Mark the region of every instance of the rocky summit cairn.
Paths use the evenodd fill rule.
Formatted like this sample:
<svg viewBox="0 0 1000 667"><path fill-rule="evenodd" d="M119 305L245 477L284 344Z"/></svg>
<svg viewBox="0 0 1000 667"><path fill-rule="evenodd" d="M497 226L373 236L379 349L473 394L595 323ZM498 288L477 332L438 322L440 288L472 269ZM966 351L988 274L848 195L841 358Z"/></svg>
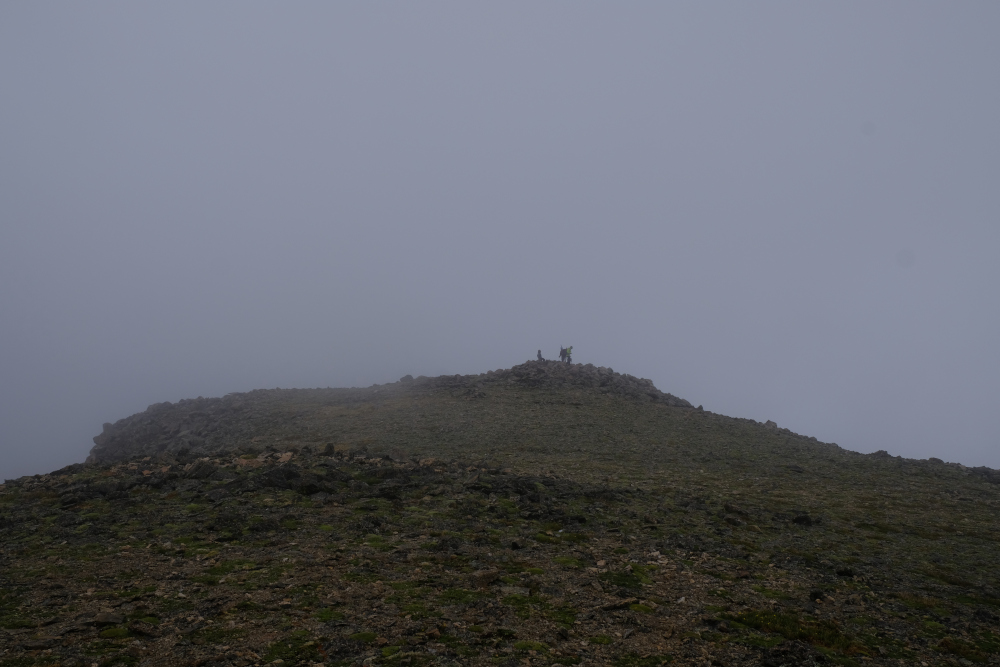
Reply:
<svg viewBox="0 0 1000 667"><path fill-rule="evenodd" d="M596 367L591 364L569 364L554 361L530 361L509 369L501 369L478 376L457 376L468 382L467 378L476 378L475 384L513 385L532 388L574 388L587 389L602 393L624 396L643 401L652 401L675 407L693 407L688 401L658 390L651 380L614 372L610 367Z"/></svg>

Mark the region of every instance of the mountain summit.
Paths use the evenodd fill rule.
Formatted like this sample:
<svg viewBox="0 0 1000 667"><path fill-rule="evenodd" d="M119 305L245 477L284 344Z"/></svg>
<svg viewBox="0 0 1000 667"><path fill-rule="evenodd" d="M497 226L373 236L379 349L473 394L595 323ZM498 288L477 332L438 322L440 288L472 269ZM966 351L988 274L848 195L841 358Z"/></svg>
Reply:
<svg viewBox="0 0 1000 667"><path fill-rule="evenodd" d="M0 667L102 667L483 666L837 665L970 664L1000 662L1000 521L1000 475L990 469L853 452L765 423L713 414L657 389L646 380L587 365L531 362L479 375L411 378L363 389L267 390L159 404L105 428L86 463L0 485Z"/></svg>
<svg viewBox="0 0 1000 667"><path fill-rule="evenodd" d="M251 440L296 440L311 444L342 440L348 444L359 441L381 451L413 442L413 434L405 431L406 419L421 421L420 431L434 430L453 434L445 439L453 441L473 434L455 426L457 416L477 412L475 419L457 419L472 429L494 421L493 408L509 396L572 396L577 399L618 399L681 408L692 408L689 402L658 390L651 381L589 364L569 364L553 361L531 361L517 366L476 375L403 378L399 382L359 389L260 390L217 398L199 398L151 405L146 411L104 426L104 432L95 437L88 463L106 463L141 454L152 455L184 449L206 454ZM565 418L557 400L550 412L555 419ZM431 410L409 414L416 404ZM404 419L403 423L394 422L388 415ZM481 404L470 406L468 402L483 399ZM357 438L352 434L365 432L365 437ZM378 421L369 419L379 413Z"/></svg>

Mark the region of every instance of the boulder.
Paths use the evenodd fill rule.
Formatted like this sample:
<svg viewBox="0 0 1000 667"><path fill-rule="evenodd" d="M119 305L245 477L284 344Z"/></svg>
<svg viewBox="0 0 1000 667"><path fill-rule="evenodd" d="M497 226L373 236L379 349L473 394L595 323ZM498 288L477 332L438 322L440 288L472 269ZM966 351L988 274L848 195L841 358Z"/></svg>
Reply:
<svg viewBox="0 0 1000 667"><path fill-rule="evenodd" d="M200 460L195 462L192 466L186 473L186 477L190 479L205 479L211 476L216 472L217 468L215 465L208 461L204 460Z"/></svg>

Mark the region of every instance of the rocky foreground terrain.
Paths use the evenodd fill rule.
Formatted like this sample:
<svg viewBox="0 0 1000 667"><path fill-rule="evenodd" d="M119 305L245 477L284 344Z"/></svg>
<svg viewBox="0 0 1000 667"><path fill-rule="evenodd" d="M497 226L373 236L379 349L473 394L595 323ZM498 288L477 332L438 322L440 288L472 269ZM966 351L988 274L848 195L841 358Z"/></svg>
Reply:
<svg viewBox="0 0 1000 667"><path fill-rule="evenodd" d="M1000 663L999 477L996 471L848 451L766 424L714 415L611 369L534 362L480 376L421 378L356 390L273 390L160 405L104 428L87 463L0 485L0 667L123 665L598 665L958 665Z"/></svg>

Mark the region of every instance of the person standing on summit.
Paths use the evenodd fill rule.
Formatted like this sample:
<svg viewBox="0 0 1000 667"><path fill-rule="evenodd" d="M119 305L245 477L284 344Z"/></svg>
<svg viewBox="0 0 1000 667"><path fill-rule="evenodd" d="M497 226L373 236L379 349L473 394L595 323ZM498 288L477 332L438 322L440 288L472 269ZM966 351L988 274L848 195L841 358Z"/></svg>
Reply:
<svg viewBox="0 0 1000 667"><path fill-rule="evenodd" d="M560 361L565 362L567 355L567 349L561 346L560 349L559 355L560 359Z"/></svg>
<svg viewBox="0 0 1000 667"><path fill-rule="evenodd" d="M573 346L569 346L566 350L566 362L570 364L572 363L571 355L572 353Z"/></svg>

